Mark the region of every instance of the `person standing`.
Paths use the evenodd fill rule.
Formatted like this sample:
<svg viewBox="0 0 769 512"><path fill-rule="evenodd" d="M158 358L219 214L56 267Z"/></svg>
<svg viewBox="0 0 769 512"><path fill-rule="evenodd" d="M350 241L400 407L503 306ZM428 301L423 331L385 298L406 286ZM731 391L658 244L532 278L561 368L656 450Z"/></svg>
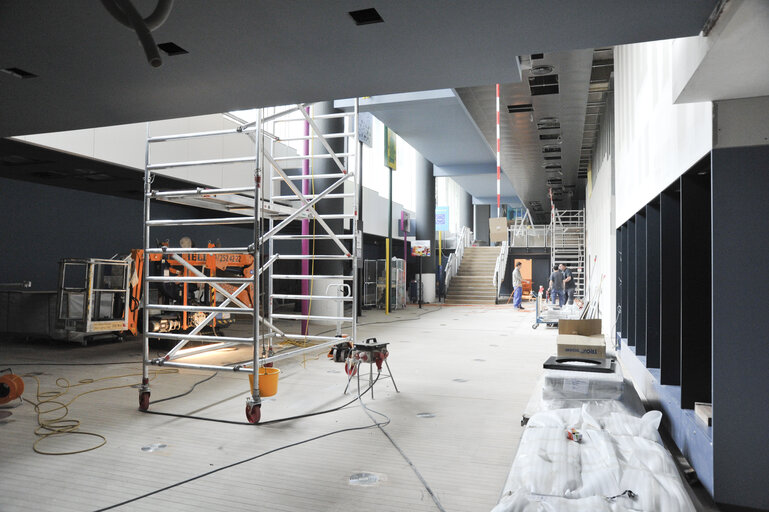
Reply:
<svg viewBox="0 0 769 512"><path fill-rule="evenodd" d="M521 270L522 262L518 261L516 264L512 274L512 278L514 290L514 297L513 304L516 309L522 310L524 309L521 304L522 296L522 277Z"/></svg>
<svg viewBox="0 0 769 512"><path fill-rule="evenodd" d="M576 284L572 272L565 264L561 263L560 265L560 269L563 275L564 288L567 302L571 306L574 302L574 297L576 289Z"/></svg>
<svg viewBox="0 0 769 512"><path fill-rule="evenodd" d="M558 304L559 306L563 306L565 302L564 287L564 279L558 265L553 265L553 271L550 276L549 286L549 290L551 294L551 299L553 304Z"/></svg>

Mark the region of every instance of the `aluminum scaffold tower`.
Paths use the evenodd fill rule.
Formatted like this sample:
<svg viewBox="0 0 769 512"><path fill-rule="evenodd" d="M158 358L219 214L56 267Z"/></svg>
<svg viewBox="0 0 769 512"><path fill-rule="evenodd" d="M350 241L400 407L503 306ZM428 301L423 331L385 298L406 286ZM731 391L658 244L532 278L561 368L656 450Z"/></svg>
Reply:
<svg viewBox="0 0 769 512"><path fill-rule="evenodd" d="M559 210L553 206L551 221L551 266L562 263L571 269L576 286L575 297L580 298L585 297L585 210Z"/></svg>
<svg viewBox="0 0 769 512"><path fill-rule="evenodd" d="M201 132L150 136L149 124L145 157L143 253L141 260L143 368L139 399L139 410L148 410L150 401L149 368L153 366L200 370L244 372L252 377L251 391L246 404L246 418L253 424L261 419L260 369L272 366L273 362L357 339L358 191L359 160L358 127L358 99L350 112L336 112L313 116L306 104L280 108L268 115L259 108L254 122L243 122L234 128ZM249 185L230 187L198 187L181 190L158 190L152 187L156 176L194 167L217 166L225 170L233 164L253 166L253 174ZM175 248L168 242L152 245L156 232L187 226L245 225L252 227L251 243L233 247L222 247L211 243L201 249L180 243ZM153 161L153 150L161 161L164 151L156 149L163 143L197 140L194 154L210 148L216 158L169 162ZM154 204L159 201L201 206L220 211L204 218L156 219ZM227 364L202 364L182 359L225 347L252 347L248 360ZM308 272L278 273L273 268L278 261L299 262L336 261L340 272L315 276ZM247 318L252 328L246 336L217 336L216 323L231 318ZM310 308L300 315L273 311L277 301L301 301L336 311L332 314L314 314ZM326 288L308 293L276 293L279 281L322 281ZM234 145L223 142L207 145L206 140L248 136L251 155L226 156L221 153ZM333 161L335 171L321 174L298 173L298 162ZM170 341L175 345L161 357L150 357L150 339ZM336 324L336 336L312 335L308 322ZM183 305L163 299L163 286L177 286L183 288ZM307 141L311 150L295 155L285 151L291 141ZM197 285L191 292L209 298L204 305L187 300L189 285ZM278 128L297 123L306 126L303 137L291 136L294 131ZM216 273L233 260L242 274L236 276L226 272ZM331 118L345 128L328 133L322 129ZM313 224L312 233L295 234L301 221ZM302 240L313 241L313 252L295 250ZM182 323L150 319L184 315ZM323 253L315 254L315 240L322 240ZM190 341L202 346L184 349ZM312 194L301 183L312 183ZM275 135L276 131L289 134L282 138Z"/></svg>

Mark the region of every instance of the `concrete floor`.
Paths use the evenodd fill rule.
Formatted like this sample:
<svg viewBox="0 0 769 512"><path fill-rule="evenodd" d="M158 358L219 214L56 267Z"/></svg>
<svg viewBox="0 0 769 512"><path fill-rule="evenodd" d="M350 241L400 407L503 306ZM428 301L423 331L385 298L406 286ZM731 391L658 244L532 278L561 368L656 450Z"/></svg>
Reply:
<svg viewBox="0 0 769 512"><path fill-rule="evenodd" d="M531 329L534 312L516 312L509 306L427 306L420 310L413 306L386 316L380 311L365 311L359 329L360 336L391 342L389 363L401 393L396 393L391 380L382 379L364 400L376 421L390 421L381 432L374 423L358 401L337 412L281 423L259 426L203 421L147 414L137 411L137 389L125 387L85 394L69 405L68 418L80 420L80 431L100 434L108 440L102 448L74 455L39 455L32 450L38 419L30 403L12 410L0 423L0 511L28 510L77 511L102 509L171 486L175 486L121 506L117 510L184 510L463 511L489 510L497 503L521 434L520 417L541 372L541 363L555 351L555 329ZM66 377L73 385L81 380L129 375L77 386L58 401L65 402L85 390L132 385L139 380L140 342L99 342L87 347L62 342L1 340L0 360L17 374L36 373L45 392L54 389L57 377ZM282 361L278 395L263 404L262 421L327 409L352 400L356 394L342 394L347 379L342 366L321 355ZM150 409L243 423L248 384L246 374L221 372L185 397L152 405ZM151 384L153 400L182 393L211 373L185 370L175 374L158 374ZM40 441L40 450L73 451L98 444L98 437L65 434ZM186 358L206 362L243 360L249 355L231 350ZM368 485L353 485L349 478L356 473L373 473L379 481ZM26 396L35 400L35 379L25 376ZM271 453L277 449L340 430L362 428L333 434ZM217 468L221 471L183 483ZM248 459L254 459L232 467L224 467Z"/></svg>

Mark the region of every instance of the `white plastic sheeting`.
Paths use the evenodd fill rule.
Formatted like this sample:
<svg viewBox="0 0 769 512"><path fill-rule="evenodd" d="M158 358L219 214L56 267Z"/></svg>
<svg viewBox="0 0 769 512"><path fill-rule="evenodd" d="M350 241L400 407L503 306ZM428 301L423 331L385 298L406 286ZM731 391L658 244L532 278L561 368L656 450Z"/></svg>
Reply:
<svg viewBox="0 0 769 512"><path fill-rule="evenodd" d="M661 443L658 430L662 415L657 410L641 415L635 414L617 400L587 401L578 407L541 411L531 416L523 435L501 500L492 512L607 511L674 511L695 512L676 469L673 459ZM566 430L574 427L582 433L582 441L578 443L567 439Z"/></svg>
<svg viewBox="0 0 769 512"><path fill-rule="evenodd" d="M542 397L547 400L562 399L621 399L624 388L624 380L619 365L615 363L615 370L611 373L590 373L578 371L550 370L544 370L544 384L542 390Z"/></svg>

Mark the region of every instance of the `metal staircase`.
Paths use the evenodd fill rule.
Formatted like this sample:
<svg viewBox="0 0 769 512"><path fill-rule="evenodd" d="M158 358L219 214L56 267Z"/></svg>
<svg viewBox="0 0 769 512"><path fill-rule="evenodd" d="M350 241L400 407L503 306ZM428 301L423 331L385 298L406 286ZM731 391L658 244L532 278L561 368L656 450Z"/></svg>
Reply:
<svg viewBox="0 0 769 512"><path fill-rule="evenodd" d="M145 177L142 286L143 334L143 372L138 404L143 411L149 407L151 365L188 369L245 372L252 378L251 391L246 403L246 418L256 424L261 418L260 374L275 361L356 339L358 177L358 101L351 112L327 112L312 116L305 105L277 108L266 115L262 108L256 112L256 121L221 130L150 136L148 129ZM154 177L160 172L179 172L192 167L227 175L228 168L247 166L248 182L228 187L191 187L186 190L158 190ZM181 235L191 226L217 226L246 225L245 237L250 241L229 248L210 243L207 247L167 243L158 246L151 241ZM187 356L225 347L244 346L254 349L248 360L225 364L204 364L198 361L183 361ZM210 213L198 218L158 218L156 203L166 201L207 208ZM247 328L247 334L219 335L216 323L237 316ZM162 161L170 153L161 146L189 140L188 161ZM150 357L149 339L169 340L175 344L165 355ZM336 324L337 336L312 335L309 330L308 322ZM274 311L277 302L300 301L306 304L301 314ZM184 305L174 304L162 298L168 286L183 290ZM221 272L224 258L237 261L242 271L239 276ZM157 328L150 328L150 315L165 319L184 314L184 322L156 322ZM284 291L294 282L317 284L315 288L304 286L297 293ZM285 152L287 142L305 146L298 155ZM194 294L207 297L205 304L186 299ZM190 342L203 343L202 347L183 349ZM189 316L197 320L187 329Z"/></svg>
<svg viewBox="0 0 769 512"><path fill-rule="evenodd" d="M584 210L559 210L553 207L550 227L551 235L551 266L562 263L571 269L576 285L575 297L583 298L585 294L585 214Z"/></svg>

